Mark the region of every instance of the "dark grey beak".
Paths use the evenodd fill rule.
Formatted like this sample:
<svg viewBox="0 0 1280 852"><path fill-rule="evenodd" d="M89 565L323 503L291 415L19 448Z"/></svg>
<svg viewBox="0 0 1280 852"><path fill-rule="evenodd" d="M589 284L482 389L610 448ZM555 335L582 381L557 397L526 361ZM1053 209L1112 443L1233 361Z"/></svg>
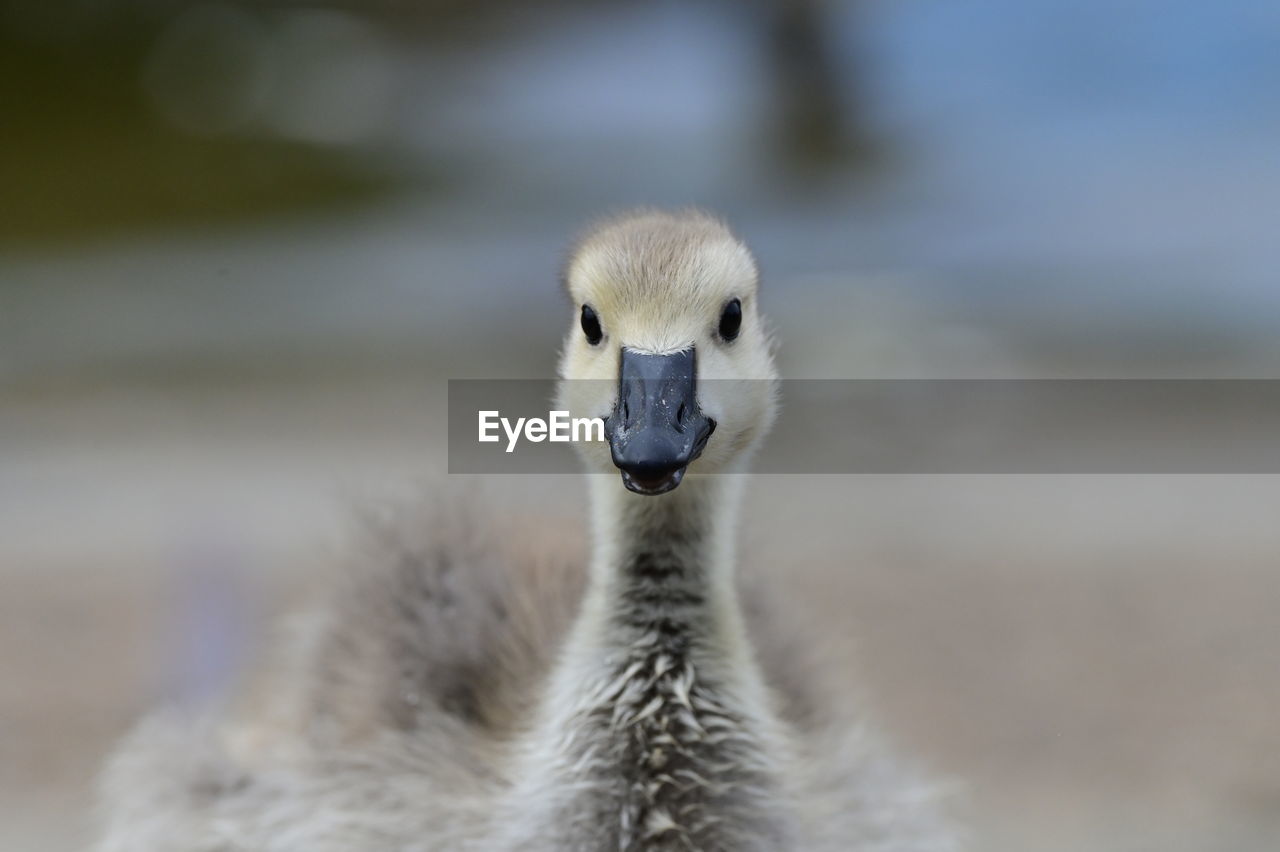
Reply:
<svg viewBox="0 0 1280 852"><path fill-rule="evenodd" d="M637 353L623 348L621 355L618 401L604 424L614 463L621 471L624 485L633 492L648 495L662 494L678 486L688 465L700 455L715 427L715 422L701 412L696 399L696 365L694 349L669 355L653 355Z"/></svg>

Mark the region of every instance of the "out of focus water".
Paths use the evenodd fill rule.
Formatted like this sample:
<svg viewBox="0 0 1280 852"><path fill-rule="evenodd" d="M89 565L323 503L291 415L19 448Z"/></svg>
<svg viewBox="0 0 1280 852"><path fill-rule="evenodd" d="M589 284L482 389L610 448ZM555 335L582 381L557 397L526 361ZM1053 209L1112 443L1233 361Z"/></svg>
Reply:
<svg viewBox="0 0 1280 852"><path fill-rule="evenodd" d="M451 374L539 373L550 367L546 332L563 321L554 282L566 238L594 214L637 204L701 204L725 213L759 250L790 372L809 375L991 374L1146 375L1271 375L1280 367L1275 341L1280 305L1273 223L1280 206L1280 97L1280 8L1259 2L925 2L829 4L824 30L835 47L841 94L865 143L858 155L819 165L790 162L770 142L777 116L761 20L726 4L631 4L514 16L509 26L452 40L399 38L388 25L331 15L320 22L346 35L341 63L301 85L291 126L401 175L398 190L301 215L258 215L205 227L156 222L58 241L7 244L2 255L5 372L15 377L295 358L331 360L384 351Z"/></svg>

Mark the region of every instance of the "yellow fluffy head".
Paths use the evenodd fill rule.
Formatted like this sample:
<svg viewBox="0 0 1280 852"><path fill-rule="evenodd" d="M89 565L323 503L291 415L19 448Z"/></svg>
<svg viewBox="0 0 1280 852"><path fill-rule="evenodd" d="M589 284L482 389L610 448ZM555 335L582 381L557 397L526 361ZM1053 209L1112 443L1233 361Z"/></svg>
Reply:
<svg viewBox="0 0 1280 852"><path fill-rule="evenodd" d="M716 430L690 472L706 473L730 469L762 438L774 418L776 373L769 338L758 311L758 274L753 255L720 220L699 211L666 212L644 211L609 220L589 230L573 250L565 274L565 286L572 303L571 324L560 361L561 403L576 416L607 416L617 400L621 349L660 356L693 349L696 357L697 400L703 411L716 421ZM741 305L741 326L731 341L720 334L722 314L735 299ZM610 469L608 447L579 445L592 469ZM594 344L581 328L582 307L588 306L598 320L602 336Z"/></svg>

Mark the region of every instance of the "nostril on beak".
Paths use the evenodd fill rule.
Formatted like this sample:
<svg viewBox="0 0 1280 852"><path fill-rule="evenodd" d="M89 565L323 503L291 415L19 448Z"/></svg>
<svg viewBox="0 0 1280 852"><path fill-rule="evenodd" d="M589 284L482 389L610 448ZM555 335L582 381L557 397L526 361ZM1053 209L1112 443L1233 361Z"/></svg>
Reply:
<svg viewBox="0 0 1280 852"><path fill-rule="evenodd" d="M714 425L700 410L696 397L694 353L692 349L669 355L655 355L633 352L624 348L621 356L618 394L614 411L605 421L613 463L622 471L624 484L633 492L651 495L665 493L678 485L687 466L699 456Z"/></svg>

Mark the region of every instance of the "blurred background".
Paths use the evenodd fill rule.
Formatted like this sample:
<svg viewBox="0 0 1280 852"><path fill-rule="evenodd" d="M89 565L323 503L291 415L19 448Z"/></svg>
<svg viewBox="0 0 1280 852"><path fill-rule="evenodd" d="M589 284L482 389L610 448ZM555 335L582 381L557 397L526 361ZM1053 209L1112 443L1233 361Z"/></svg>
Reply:
<svg viewBox="0 0 1280 852"><path fill-rule="evenodd" d="M724 214L759 253L784 374L793 377L1280 377L1280 4L1243 0L716 0L607 2L0 0L0 849L81 849L93 774L113 740L156 701L207 702L260 649L270 619L306 592L347 536L356 508L464 485L483 489L502 511L551 513L574 535L583 502L575 477L445 477L444 410L448 377L547 377L570 313L555 284L566 242L592 216L640 204L706 206ZM955 782L976 850L1272 850L1280 837L1280 480L1262 476L772 476L755 479L748 502L747 549L763 564L789 565L788 586L857 647L871 711L903 749Z"/></svg>

